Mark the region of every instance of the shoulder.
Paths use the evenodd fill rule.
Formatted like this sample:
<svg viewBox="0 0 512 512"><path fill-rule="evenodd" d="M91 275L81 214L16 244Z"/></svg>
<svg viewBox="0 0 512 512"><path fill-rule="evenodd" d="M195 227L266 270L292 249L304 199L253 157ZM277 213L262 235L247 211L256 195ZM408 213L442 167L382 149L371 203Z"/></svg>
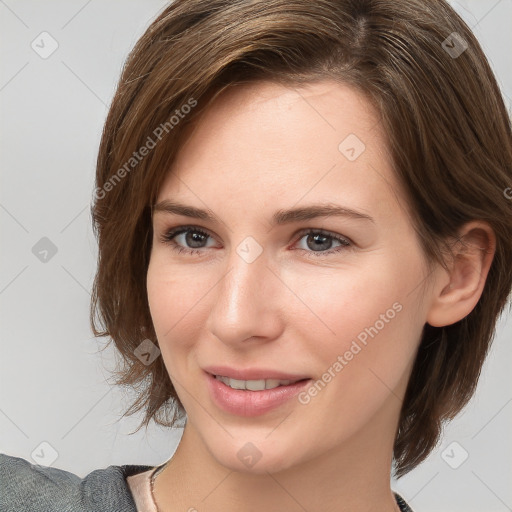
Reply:
<svg viewBox="0 0 512 512"><path fill-rule="evenodd" d="M109 466L103 469L96 469L82 478L70 472L61 469L36 465L29 462L25 459L0 453L0 512L12 512L22 510L37 512L48 512L65 510L69 512L107 512L111 511L122 512L136 512L135 503L126 481L126 477L148 470L152 466L138 465Z"/></svg>

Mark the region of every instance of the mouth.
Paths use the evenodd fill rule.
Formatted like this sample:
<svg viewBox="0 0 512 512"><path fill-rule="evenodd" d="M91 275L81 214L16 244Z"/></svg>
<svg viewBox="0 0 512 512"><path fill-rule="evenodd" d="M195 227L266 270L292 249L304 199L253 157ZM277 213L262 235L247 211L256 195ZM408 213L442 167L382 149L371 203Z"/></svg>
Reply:
<svg viewBox="0 0 512 512"><path fill-rule="evenodd" d="M223 411L237 416L250 417L259 416L282 407L293 407L294 400L291 400L309 386L312 379L298 376L291 379L279 379L275 378L263 379L239 379L205 371L206 382L210 397L213 403Z"/></svg>
<svg viewBox="0 0 512 512"><path fill-rule="evenodd" d="M287 386L309 380L309 378L304 378L295 380L285 379L266 379L246 380L236 379L220 375L216 375L212 374L215 379L220 381L232 389L250 391L260 391L274 389L278 387Z"/></svg>

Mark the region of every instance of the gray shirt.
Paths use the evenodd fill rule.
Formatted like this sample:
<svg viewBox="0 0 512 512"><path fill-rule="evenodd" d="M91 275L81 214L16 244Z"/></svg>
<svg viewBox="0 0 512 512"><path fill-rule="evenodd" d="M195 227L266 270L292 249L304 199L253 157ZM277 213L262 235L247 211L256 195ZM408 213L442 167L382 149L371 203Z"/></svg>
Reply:
<svg viewBox="0 0 512 512"><path fill-rule="evenodd" d="M137 512L135 502L126 479L127 477L150 470L153 466L141 465L112 465L103 469L96 469L82 478L65 470L33 464L24 459L0 453L0 512ZM399 494L394 493L401 512L413 512Z"/></svg>

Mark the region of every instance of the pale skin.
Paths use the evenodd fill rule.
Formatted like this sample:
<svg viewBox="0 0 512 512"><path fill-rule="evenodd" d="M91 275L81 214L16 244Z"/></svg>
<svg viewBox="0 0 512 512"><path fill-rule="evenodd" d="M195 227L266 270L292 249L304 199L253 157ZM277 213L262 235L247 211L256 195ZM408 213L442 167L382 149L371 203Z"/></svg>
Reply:
<svg viewBox="0 0 512 512"><path fill-rule="evenodd" d="M241 86L220 95L206 110L184 144L158 194L157 203L167 199L210 211L218 218L218 222L155 211L153 218L154 235L147 279L149 304L163 360L188 416L178 450L155 481L155 499L161 512L196 510L213 512L256 511L361 512L398 510L390 485L392 451L401 405L424 324L447 326L470 314L481 295L494 252L495 234L486 223L474 220L459 232L472 245L450 263L450 273L438 266L430 276L389 158L379 117L364 97L349 87L329 80L295 88L264 82ZM374 325L396 302L403 306L307 405L293 399L262 416L245 418L219 410L208 394L202 367L222 363L239 369L255 366L308 375L319 380L364 329ZM275 211L323 203L337 204L371 216L373 220L328 216L275 225L270 222ZM167 231L178 226L194 226L208 234L193 245L195 229L175 237L173 242L185 249L195 249L197 254L179 253L159 238ZM365 145L365 150L351 162L338 147L349 134L355 134ZM263 251L250 264L237 253L237 247L251 236ZM243 464L236 453L250 441L262 456L251 468ZM349 240L352 246L344 247L331 236L319 249L308 229L322 230Z"/></svg>

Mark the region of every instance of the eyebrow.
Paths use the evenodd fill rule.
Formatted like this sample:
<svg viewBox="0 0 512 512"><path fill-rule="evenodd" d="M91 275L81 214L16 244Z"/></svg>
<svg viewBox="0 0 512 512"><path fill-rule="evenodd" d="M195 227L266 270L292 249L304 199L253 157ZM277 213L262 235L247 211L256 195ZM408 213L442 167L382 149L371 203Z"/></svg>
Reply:
<svg viewBox="0 0 512 512"><path fill-rule="evenodd" d="M310 220L319 217L325 217L332 216L366 220L375 223L375 221L370 215L339 205L329 203L325 204L312 205L284 210L279 210L275 212L272 218L273 225L281 225L294 222ZM164 200L152 206L152 212L161 212L169 214L175 214L209 221L213 223L219 221L216 215L209 209L202 209L177 202L168 200Z"/></svg>

